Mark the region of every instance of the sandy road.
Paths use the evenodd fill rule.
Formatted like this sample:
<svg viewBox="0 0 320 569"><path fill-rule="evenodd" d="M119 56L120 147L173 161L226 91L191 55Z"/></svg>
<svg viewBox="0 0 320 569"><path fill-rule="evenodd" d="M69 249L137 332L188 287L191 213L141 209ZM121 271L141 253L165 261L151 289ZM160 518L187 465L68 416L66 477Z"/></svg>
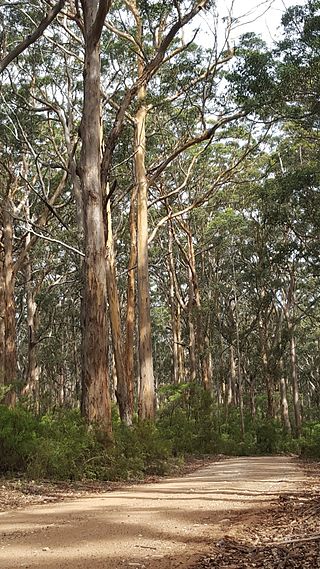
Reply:
<svg viewBox="0 0 320 569"><path fill-rule="evenodd" d="M159 569L189 568L197 557L207 552L214 537L228 531L236 514L245 511L258 512L281 492L297 490L303 481L303 474L293 459L282 457L243 457L216 462L185 477L166 479L158 483L132 486L125 489L72 501L33 507L0 515L0 569L30 568L47 569L107 569L151 568Z"/></svg>

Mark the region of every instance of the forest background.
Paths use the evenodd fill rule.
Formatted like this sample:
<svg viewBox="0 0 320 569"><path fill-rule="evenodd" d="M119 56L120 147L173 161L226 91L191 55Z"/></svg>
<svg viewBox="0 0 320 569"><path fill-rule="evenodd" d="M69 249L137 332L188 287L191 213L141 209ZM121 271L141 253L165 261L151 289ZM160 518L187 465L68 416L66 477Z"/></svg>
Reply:
<svg viewBox="0 0 320 569"><path fill-rule="evenodd" d="M0 197L1 201L0 254L0 454L2 471L60 478L125 478L166 471L186 454L207 453L245 454L298 451L311 456L320 456L319 211L319 108L320 2L314 0L289 8L283 13L281 38L269 45L251 31L232 42L240 21L231 14L221 19L213 1L90 1L2 2L1 21ZM201 41L200 19L210 22L210 40Z"/></svg>

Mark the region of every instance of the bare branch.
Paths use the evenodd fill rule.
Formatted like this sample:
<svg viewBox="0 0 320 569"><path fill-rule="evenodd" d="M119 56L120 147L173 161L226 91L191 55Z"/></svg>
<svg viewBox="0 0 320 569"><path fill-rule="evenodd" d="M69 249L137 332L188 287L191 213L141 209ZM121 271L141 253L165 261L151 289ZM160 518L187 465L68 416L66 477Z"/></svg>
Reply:
<svg viewBox="0 0 320 569"><path fill-rule="evenodd" d="M70 245L60 240L46 236L41 233L38 233L28 226L27 231L37 237L45 240L51 242L58 244L62 246L66 249L71 251L85 258L85 254L81 251Z"/></svg>
<svg viewBox="0 0 320 569"><path fill-rule="evenodd" d="M177 148L161 163L157 167L153 168L154 172L152 176L149 180L149 184L151 185L174 159L183 152L188 149L195 145L208 140L210 141L213 137L215 133L220 127L246 115L245 111L240 111L235 114L220 118L215 123L211 128L206 130L200 134L196 136L189 139Z"/></svg>
<svg viewBox="0 0 320 569"><path fill-rule="evenodd" d="M200 10L204 8L209 0L198 0L193 6L191 10L181 18L176 21L161 42L154 58L146 65L142 74L126 93L123 99L115 119L114 124L106 141L105 151L103 156L101 172L103 185L105 184L111 164L112 156L116 143L123 127L123 123L129 106L141 86L146 85L162 64L168 48L178 32L196 16Z"/></svg>

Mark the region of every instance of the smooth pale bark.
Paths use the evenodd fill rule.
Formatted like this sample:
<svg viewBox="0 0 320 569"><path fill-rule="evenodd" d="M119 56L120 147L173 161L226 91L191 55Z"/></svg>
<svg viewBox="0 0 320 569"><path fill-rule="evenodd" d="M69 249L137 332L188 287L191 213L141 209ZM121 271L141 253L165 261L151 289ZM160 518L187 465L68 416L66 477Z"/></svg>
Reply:
<svg viewBox="0 0 320 569"><path fill-rule="evenodd" d="M57 406L61 408L65 405L65 371L63 366L61 366L60 371L57 378L57 386L58 388L57 393Z"/></svg>
<svg viewBox="0 0 320 569"><path fill-rule="evenodd" d="M15 305L15 277L13 257L13 223L11 202L8 195L4 203L3 216L3 235L4 257L4 303L5 307L4 316L5 342L4 373L4 384L7 386L12 386L6 395L4 400L7 405L12 406L16 405L16 394L14 385L17 380L17 357L16 334Z"/></svg>
<svg viewBox="0 0 320 569"><path fill-rule="evenodd" d="M184 223L182 228L187 232L188 250L187 258L188 266L188 278L189 282L188 285L189 289L188 293L189 297L188 302L188 312L189 334L189 355L190 379L192 382L196 381L197 375L201 373L199 357L198 359L196 353L196 344L201 345L199 335L199 323L200 297L199 291L195 267L195 259L192 235Z"/></svg>
<svg viewBox="0 0 320 569"><path fill-rule="evenodd" d="M25 270L26 282L27 318L28 332L28 355L26 375L26 382L21 395L28 397L29 402L37 414L40 409L39 390L39 369L37 359L37 304L35 300L35 291L33 290L32 277L32 269L29 254L26 259L26 266ZM30 239L30 234L28 234L26 240L26 245L27 247Z"/></svg>
<svg viewBox="0 0 320 569"><path fill-rule="evenodd" d="M194 317L195 325L196 339L198 346L202 346L202 324L200 318L201 305L200 298L200 294L196 268L195 254L192 234L188 229L188 252L190 272L190 278L192 281L192 285L191 289L193 295L192 304L194 308ZM198 357L198 371L201 372L201 361Z"/></svg>
<svg viewBox="0 0 320 569"><path fill-rule="evenodd" d="M178 337L177 314L175 302L174 287L172 280L170 278L170 312L171 318L172 340L172 377L173 383L178 384L180 381L179 375L178 358Z"/></svg>
<svg viewBox="0 0 320 569"><path fill-rule="evenodd" d="M296 343L294 331L294 326L291 326L289 332L290 330L290 351L291 373L292 388L293 398L293 405L294 409L295 425L296 435L300 436L301 432L302 422L301 403L298 376L298 371L296 351Z"/></svg>
<svg viewBox="0 0 320 569"><path fill-rule="evenodd" d="M241 355L239 337L238 323L238 319L236 319L236 331L237 353L237 368L238 390L239 411L240 413L240 426L242 438L243 439L245 433L244 418L244 413L243 390L243 381L241 365Z"/></svg>
<svg viewBox="0 0 320 569"><path fill-rule="evenodd" d="M168 223L168 250L169 254L167 262L168 271L170 284L169 289L170 312L171 318L172 340L172 377L173 383L177 384L181 381L179 375L179 369L178 332L177 314L176 303L175 290L174 271L173 248L173 238L171 229Z"/></svg>
<svg viewBox="0 0 320 569"><path fill-rule="evenodd" d="M296 350L295 325L295 288L296 284L295 279L295 273L294 266L292 266L290 272L290 282L286 297L286 301L284 309L289 335L289 351L290 357L291 379L291 383L293 399L293 403L295 423L295 432L297 436L301 436L302 418L300 394L298 374L298 370Z"/></svg>
<svg viewBox="0 0 320 569"><path fill-rule="evenodd" d="M186 376L184 347L182 343L182 335L181 310L187 311L187 307L184 303L179 292L179 286L177 281L174 257L173 252L173 241L174 235L172 223L170 221L167 226L168 228L168 250L169 254L167 260L170 285L170 296L171 316L172 328L173 350L173 376L175 383L179 383L185 380Z"/></svg>
<svg viewBox="0 0 320 569"><path fill-rule="evenodd" d="M132 413L129 404L127 390L127 385L125 361L122 338L120 306L116 275L113 235L112 228L110 199L107 200L107 230L106 253L107 289L108 294L109 314L111 330L114 360L117 378L117 387L115 392L118 404L121 421L128 426L132 426Z"/></svg>
<svg viewBox="0 0 320 569"><path fill-rule="evenodd" d="M140 378L138 408L139 418L143 420L153 420L155 416L156 405L154 372L153 367L150 298L149 269L148 234L148 184L145 161L146 155L146 120L147 116L146 95L146 83L143 81L137 92L137 110L135 117L134 154L135 180L137 190L137 260L138 298L139 338L139 360ZM143 32L141 18L135 1L133 4L133 11L137 26L137 43L142 46L142 36ZM138 54L138 80L143 77L144 69L144 58Z"/></svg>
<svg viewBox="0 0 320 569"><path fill-rule="evenodd" d="M254 380L252 375L251 375L248 381L249 383L249 393L250 409L251 415L254 420L256 419L257 410L256 409L255 389L254 384Z"/></svg>
<svg viewBox="0 0 320 569"><path fill-rule="evenodd" d="M176 308L177 312L176 316L177 334L178 359L178 375L180 381L185 381L186 374L185 363L185 356L184 347L182 343L182 334L181 311L181 307L179 303L177 303Z"/></svg>
<svg viewBox="0 0 320 569"><path fill-rule="evenodd" d="M241 359L242 357L240 343L239 323L239 319L238 302L236 288L234 288L234 300L231 304L231 308L233 312L233 317L235 328L236 343L237 365L238 401L240 416L240 426L242 438L243 439L245 431L244 422L244 413L243 390L243 377L241 363ZM233 277L235 281L235 274L234 263L233 265Z"/></svg>
<svg viewBox="0 0 320 569"><path fill-rule="evenodd" d="M232 406L236 405L237 398L236 395L236 367L234 349L233 345L231 343L230 348L230 371L228 375L228 380L226 396L226 404L227 410Z"/></svg>
<svg viewBox="0 0 320 569"><path fill-rule="evenodd" d="M204 388L208 391L212 392L213 382L213 375L212 360L212 356L210 346L210 340L208 330L204 336L204 351L202 363L202 380Z"/></svg>
<svg viewBox="0 0 320 569"><path fill-rule="evenodd" d="M137 203L137 185L132 191L129 218L130 234L130 251L127 282L127 301L126 324L125 359L127 387L128 409L132 419L134 410L134 378L135 374L134 341L136 318L135 303L136 298L135 275L137 260L137 227L136 223Z"/></svg>
<svg viewBox="0 0 320 569"><path fill-rule="evenodd" d="M82 5L84 14L85 30L84 97L81 131L82 144L79 168L84 214L84 241L85 257L83 270L84 278L84 285L82 309L82 378L83 392L82 409L88 422L93 423L98 422L108 439L112 433L111 414L111 401L109 392L107 346L108 333L106 312L107 294L105 252L105 238L103 212L103 195L100 176L101 160L101 122L100 105L101 101L100 68L100 38L105 12L101 13L102 4L95 0L83 0Z"/></svg>
<svg viewBox="0 0 320 569"><path fill-rule="evenodd" d="M194 319L194 290L192 274L190 266L188 270L189 284L189 291L188 314L189 340L189 377L191 382L195 382L197 374L196 355L196 339Z"/></svg>
<svg viewBox="0 0 320 569"><path fill-rule="evenodd" d="M285 310L280 309L278 312L278 317L276 330L274 348L279 355L278 360L278 374L280 394L280 408L281 418L282 424L284 429L287 434L291 435L292 431L289 413L289 409L287 395L287 384L286 377L283 354L283 342L282 337L283 323L283 319L285 315Z"/></svg>
<svg viewBox="0 0 320 569"><path fill-rule="evenodd" d="M194 247L192 233L185 224L180 222L187 234L188 238L188 258L187 258L189 269L189 330L190 352L190 363L191 369L190 374L193 382L197 376L201 379L201 383L205 390L212 391L212 376L210 379L210 365L208 358L210 353L209 344L209 339L208 335L204 334L202 316L201 302ZM201 346L201 349L196 350L196 346Z"/></svg>
<svg viewBox="0 0 320 569"><path fill-rule="evenodd" d="M151 327L150 296L148 243L148 209L147 205L148 185L146 174L145 159L146 143L145 126L147 113L147 109L145 103L145 88L139 89L138 98L139 107L135 117L135 172L138 191L137 222L137 259L138 293L139 337L140 386L139 397L139 416L141 420L149 419L153 419L155 415L155 391L153 363Z"/></svg>
<svg viewBox="0 0 320 569"><path fill-rule="evenodd" d="M272 419L275 417L274 392L274 387L273 382L270 375L269 364L268 352L267 339L267 328L265 315L259 318L259 326L260 348L260 353L263 377L267 392L267 413L269 418Z"/></svg>
<svg viewBox="0 0 320 569"><path fill-rule="evenodd" d="M284 364L283 359L281 356L279 363L280 379L279 384L280 382L280 395L281 413L282 421L285 431L289 434L291 434L291 425L290 421L288 405L287 396L287 390L285 377L284 372Z"/></svg>
<svg viewBox="0 0 320 569"><path fill-rule="evenodd" d="M203 345L204 347L202 355L202 380L204 388L211 393L213 392L213 369L211 345L211 340L212 322L211 311L208 311L207 315L204 315L200 305L199 310L200 314L199 322L201 327L201 335L203 338ZM206 273L206 259L203 253L201 255L201 280L205 281ZM207 300L209 305L212 306L213 302L212 293L210 286L207 295ZM209 283L212 277L210 269L209 272ZM200 294L199 296L199 302L200 300Z"/></svg>

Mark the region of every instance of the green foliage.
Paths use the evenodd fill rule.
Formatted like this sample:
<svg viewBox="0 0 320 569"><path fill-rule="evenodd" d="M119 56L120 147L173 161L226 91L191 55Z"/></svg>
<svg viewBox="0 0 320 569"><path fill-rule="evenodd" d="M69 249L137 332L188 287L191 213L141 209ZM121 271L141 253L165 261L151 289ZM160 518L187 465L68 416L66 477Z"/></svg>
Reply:
<svg viewBox="0 0 320 569"><path fill-rule="evenodd" d="M231 84L232 91L238 102L248 111L268 114L270 108L274 109L273 103L275 98L278 98L273 55L267 48L266 44L257 36L251 32L242 36L240 45L237 51L238 58L234 68L226 75Z"/></svg>
<svg viewBox="0 0 320 569"><path fill-rule="evenodd" d="M303 431L303 435L301 443L301 455L307 457L320 459L320 422L311 422L304 427Z"/></svg>
<svg viewBox="0 0 320 569"><path fill-rule="evenodd" d="M117 480L137 480L149 475L164 475L176 468L186 455L221 454L238 456L263 455L281 453L301 453L305 457L320 458L320 422L310 423L305 427L301 439L295 439L285 434L280 423L262 418L253 419L249 415L245 415L245 435L241 435L239 415L237 409L230 409L227 418L222 418L224 411L218 409L211 396L197 385L185 383L161 388L161 409L156 423L136 421L130 429L120 423L118 417L114 417L113 441L106 446L101 441L99 430L89 430L77 411L67 411L50 414L37 418L21 407L10 409L0 406L0 462L2 474L16 474L33 478Z"/></svg>
<svg viewBox="0 0 320 569"><path fill-rule="evenodd" d="M67 411L44 415L40 418L36 418L28 411L20 407L12 409L2 406L0 410L0 461L2 473L21 473L33 478L73 479L81 479L85 478L109 480L138 479L150 474L165 474L173 464L171 445L163 436L156 425L147 423L137 423L131 428L124 427L115 419L113 443L106 447L101 441L101 436L98 430L89 430L77 411Z"/></svg>
<svg viewBox="0 0 320 569"><path fill-rule="evenodd" d="M0 456L1 472L23 472L32 477L45 477L65 479L74 479L83 477L85 473L86 461L88 455L97 445L94 435L87 430L85 425L77 412L72 411L50 415L46 415L39 419L34 417L31 413L20 407L13 410L1 405L0 410Z"/></svg>
<svg viewBox="0 0 320 569"><path fill-rule="evenodd" d="M119 423L114 426L114 444L104 456L105 461L101 463L98 469L98 477L107 480L140 479L147 475L161 474L165 474L169 471L172 464L172 455L170 442L163 438L160 431L156 425L148 422L140 423L136 422L131 429Z"/></svg>
<svg viewBox="0 0 320 569"><path fill-rule="evenodd" d="M37 445L37 421L32 415L22 408L10 409L4 406L0 406L0 466L1 472L17 472L26 470L30 459L36 455Z"/></svg>
<svg viewBox="0 0 320 569"><path fill-rule="evenodd" d="M217 450L217 443L218 439L216 417L214 413L210 394L202 389L199 385L190 383L175 385L169 385L161 388L161 394L163 401L160 411L159 423L159 427L165 438L171 441L173 452L178 455L181 454L214 454Z"/></svg>
<svg viewBox="0 0 320 569"><path fill-rule="evenodd" d="M87 460L88 456L96 452L99 443L93 433L88 431L78 412L74 411L69 411L64 413L48 414L40 419L38 426L38 446L36 455L28 465L27 473L33 477L44 477L68 479L77 479L86 476Z"/></svg>

